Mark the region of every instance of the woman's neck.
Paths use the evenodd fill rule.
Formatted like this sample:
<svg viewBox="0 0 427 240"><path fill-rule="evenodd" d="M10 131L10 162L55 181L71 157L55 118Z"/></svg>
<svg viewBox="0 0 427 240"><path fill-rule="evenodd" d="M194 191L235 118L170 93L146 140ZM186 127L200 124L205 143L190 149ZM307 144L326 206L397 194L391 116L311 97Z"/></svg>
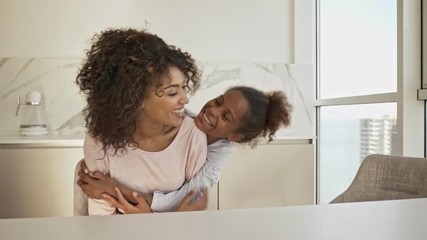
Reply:
<svg viewBox="0 0 427 240"><path fill-rule="evenodd" d="M137 124L135 133L133 134L133 138L136 143L138 143L138 148L147 151L159 151L164 149L171 144L179 130L179 128L170 126L155 124L146 121L142 121Z"/></svg>
<svg viewBox="0 0 427 240"><path fill-rule="evenodd" d="M162 125L155 125L140 123L142 124L137 125L137 127L135 133L137 135L144 139L158 138L159 136L168 135L172 132L179 129L180 128L170 126Z"/></svg>

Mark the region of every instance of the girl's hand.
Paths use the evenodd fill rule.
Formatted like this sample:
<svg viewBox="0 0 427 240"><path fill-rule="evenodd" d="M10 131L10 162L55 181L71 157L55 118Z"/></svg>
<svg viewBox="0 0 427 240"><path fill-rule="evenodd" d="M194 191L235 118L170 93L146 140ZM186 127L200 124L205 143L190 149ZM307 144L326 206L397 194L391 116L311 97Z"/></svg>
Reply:
<svg viewBox="0 0 427 240"><path fill-rule="evenodd" d="M208 201L208 197L207 188L204 188L202 192L198 192L194 189L184 198L175 210L178 211L194 211L205 210L207 207Z"/></svg>
<svg viewBox="0 0 427 240"><path fill-rule="evenodd" d="M103 199L102 194L107 193L113 195L115 195L114 187L119 186L119 183L115 179L111 178L108 174L104 174L99 172L89 172L84 162L82 162L81 167L78 173L79 178L77 183L81 188L86 195L90 198L99 199Z"/></svg>
<svg viewBox="0 0 427 240"><path fill-rule="evenodd" d="M114 187L117 197L117 199L112 196L108 194L104 194L102 195L104 199L112 205L112 206L117 208L127 214L142 213L151 213L152 211L150 207L143 197L139 194L136 192L132 192L132 194L137 204L135 205L132 204L126 200L118 187Z"/></svg>

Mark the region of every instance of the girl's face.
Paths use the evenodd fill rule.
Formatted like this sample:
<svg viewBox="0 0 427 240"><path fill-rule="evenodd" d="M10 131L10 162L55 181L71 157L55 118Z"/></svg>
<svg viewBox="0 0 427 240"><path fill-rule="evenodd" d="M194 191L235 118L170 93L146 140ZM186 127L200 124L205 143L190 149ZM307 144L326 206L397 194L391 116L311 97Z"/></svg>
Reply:
<svg viewBox="0 0 427 240"><path fill-rule="evenodd" d="M181 71L176 67L173 66L169 68L169 72L162 80L163 84L160 89L158 88L151 91L148 97L144 100L141 112L144 121L150 121L151 123L165 126L178 127L182 124L185 114L184 109L189 100L187 96L185 84L185 77Z"/></svg>
<svg viewBox="0 0 427 240"><path fill-rule="evenodd" d="M207 102L195 119L195 123L197 127L208 135L208 140L215 140L223 138L226 138L230 141L239 141L245 136L236 132L241 126L245 116L249 109L249 104L241 92L237 90L231 90L220 96Z"/></svg>

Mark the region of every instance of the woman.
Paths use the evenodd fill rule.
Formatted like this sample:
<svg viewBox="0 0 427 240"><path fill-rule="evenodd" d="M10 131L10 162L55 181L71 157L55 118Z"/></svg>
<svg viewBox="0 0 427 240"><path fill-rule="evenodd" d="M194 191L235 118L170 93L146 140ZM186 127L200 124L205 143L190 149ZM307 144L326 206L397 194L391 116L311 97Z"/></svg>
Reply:
<svg viewBox="0 0 427 240"><path fill-rule="evenodd" d="M179 190L165 194L158 192L154 193L154 199L152 203L150 195L144 194L145 201L138 195L131 195L132 190L118 183L107 176L97 175L98 180L92 179L82 173L80 175L83 180L80 184L86 194L101 199L104 192L114 196L120 200L120 202L109 196L105 196L111 203L129 213L150 212L149 204L154 211L189 210L199 210L204 208L206 204L206 197L191 201L195 194L191 189L205 187L210 187L218 182L221 173L230 156L230 151L226 153L217 147L230 141L249 144L254 147L259 139L266 138L270 142L273 138L275 133L280 127L289 125L292 107L287 101L285 94L279 91L264 93L253 88L240 86L231 88L222 95L207 102L195 119L196 126L207 134L209 143L207 160L200 172L195 176ZM124 192L127 199L138 205L135 206L127 203L122 197L120 191L114 192L114 186L119 186L120 190ZM185 197L188 192L189 196Z"/></svg>
<svg viewBox="0 0 427 240"><path fill-rule="evenodd" d="M184 110L188 102L187 91L193 92L199 87L200 77L196 65L190 55L173 46L166 44L161 38L149 33L132 29L111 29L95 35L91 49L86 53L87 57L77 77L76 81L81 91L87 94L87 105L83 111L88 131L84 143L85 162L90 171L100 171L141 192L170 191L177 189L199 171L206 159L207 145L206 135L195 127L193 120L185 115ZM101 200L89 199L89 214L103 215L116 213L116 208ZM144 181L140 180L144 175Z"/></svg>

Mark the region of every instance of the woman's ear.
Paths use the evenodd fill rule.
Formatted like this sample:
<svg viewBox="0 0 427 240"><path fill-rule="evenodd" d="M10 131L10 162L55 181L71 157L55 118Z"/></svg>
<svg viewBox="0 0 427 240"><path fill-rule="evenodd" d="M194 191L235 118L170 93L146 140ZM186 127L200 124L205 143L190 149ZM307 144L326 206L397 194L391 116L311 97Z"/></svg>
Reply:
<svg viewBox="0 0 427 240"><path fill-rule="evenodd" d="M143 109L145 105L145 101L144 100L141 104L140 109Z"/></svg>
<svg viewBox="0 0 427 240"><path fill-rule="evenodd" d="M233 134L227 137L227 140L233 142L238 142L242 140L243 138L244 140L245 135L240 133L235 133L237 134Z"/></svg>

